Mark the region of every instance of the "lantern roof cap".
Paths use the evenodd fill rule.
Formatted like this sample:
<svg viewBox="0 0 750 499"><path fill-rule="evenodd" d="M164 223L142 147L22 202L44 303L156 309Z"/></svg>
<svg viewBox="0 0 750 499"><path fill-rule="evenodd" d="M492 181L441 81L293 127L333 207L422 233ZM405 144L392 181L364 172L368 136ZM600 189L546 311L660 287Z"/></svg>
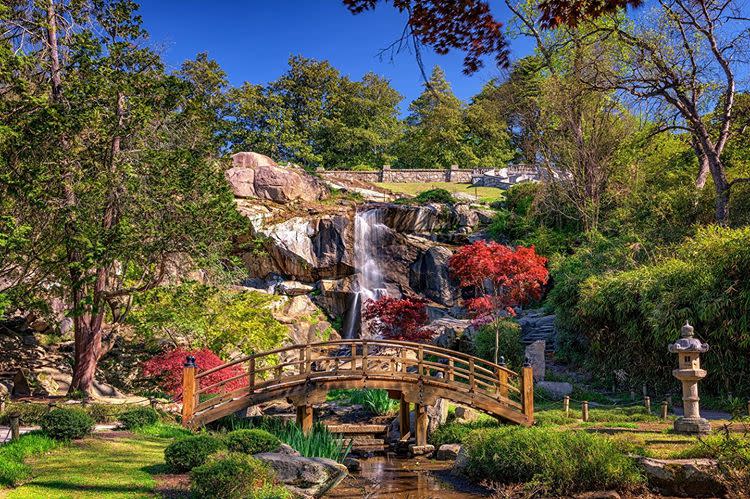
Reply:
<svg viewBox="0 0 750 499"><path fill-rule="evenodd" d="M699 339L694 337L694 328L687 322L681 329L681 338L674 343L669 345L668 349L670 353L691 352L702 353L709 350L709 345L700 341Z"/></svg>

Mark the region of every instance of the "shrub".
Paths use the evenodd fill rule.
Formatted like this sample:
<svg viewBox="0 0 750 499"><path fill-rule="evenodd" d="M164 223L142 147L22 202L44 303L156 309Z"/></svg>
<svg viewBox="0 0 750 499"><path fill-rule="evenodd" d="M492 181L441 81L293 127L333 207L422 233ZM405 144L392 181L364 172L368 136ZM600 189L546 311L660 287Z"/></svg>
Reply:
<svg viewBox="0 0 750 499"><path fill-rule="evenodd" d="M507 428L475 430L464 439L468 460L466 471L470 477L505 483L523 483L543 494L566 495L584 491L616 489L621 490L631 489L643 483L644 479L635 461L626 455L610 440L602 436L583 432L563 431L546 428Z"/></svg>
<svg viewBox="0 0 750 499"><path fill-rule="evenodd" d="M156 380L161 388L177 397L182 395L182 385L183 367L187 356L191 355L195 357L196 365L202 370L207 370L225 364L215 353L207 349L192 351L181 348L174 348L154 357L143 364L143 374L147 377ZM212 385L220 381L238 376L244 372L241 365L236 365L218 371L201 378L201 384L207 386ZM208 393L222 393L231 391L247 385L248 381L245 376L219 387L210 389Z"/></svg>
<svg viewBox="0 0 750 499"><path fill-rule="evenodd" d="M367 300L362 317L368 324L371 334L381 336L387 339L418 342L428 340L436 333L426 326L428 318L425 300L413 299L398 299L384 296L376 300Z"/></svg>
<svg viewBox="0 0 750 499"><path fill-rule="evenodd" d="M84 407L84 410L93 418L96 423L101 424L111 423L117 421L120 415L124 412L124 408L120 405L106 404L92 404Z"/></svg>
<svg viewBox="0 0 750 499"><path fill-rule="evenodd" d="M203 434L186 437L178 440L170 444L164 451L165 461L169 468L176 472L183 472L192 470L192 469L205 463L210 455L227 447L223 439L209 434Z"/></svg>
<svg viewBox="0 0 750 499"><path fill-rule="evenodd" d="M492 420L479 420L465 423L453 422L447 423L440 426L429 436L429 443L437 448L444 444L463 443L464 439L474 430L480 428L488 428L497 426L496 422Z"/></svg>
<svg viewBox="0 0 750 499"><path fill-rule="evenodd" d="M48 412L41 421L41 425L42 431L50 437L59 440L65 440L80 439L91 433L95 424L93 419L85 410L78 408L57 408Z"/></svg>
<svg viewBox="0 0 750 499"><path fill-rule="evenodd" d="M159 419L159 415L157 411L150 407L141 406L132 408L122 413L119 417L119 421L124 428L129 430L155 424Z"/></svg>
<svg viewBox="0 0 750 499"><path fill-rule="evenodd" d="M489 324L481 326L474 336L473 341L473 345L477 356L489 361L494 361L495 355L495 337L498 333L498 358L501 356L505 357L506 362L511 369L518 369L522 366L524 358L524 349L521 339L521 329L519 324L513 320L508 318L506 319L498 319Z"/></svg>
<svg viewBox="0 0 750 499"><path fill-rule="evenodd" d="M450 192L445 189L439 188L435 188L424 191L418 194L414 199L419 203L442 203L451 204L455 203L455 200Z"/></svg>
<svg viewBox="0 0 750 499"><path fill-rule="evenodd" d="M16 413L20 415L21 424L26 425L40 425L44 417L48 412L48 407L46 404L38 403L29 403L7 402L5 409L0 415L0 424L8 426L10 419L10 414Z"/></svg>
<svg viewBox="0 0 750 499"><path fill-rule="evenodd" d="M231 432L227 435L226 440L227 448L233 452L240 452L248 454L253 454L265 452L270 452L278 449L281 443L277 437L262 429L242 429Z"/></svg>
<svg viewBox="0 0 750 499"><path fill-rule="evenodd" d="M291 494L282 487L274 485L274 473L272 469L261 461L244 454L234 453L227 453L214 456L206 463L196 467L191 472L191 491L195 497L209 497L219 499L252 499L291 498Z"/></svg>
<svg viewBox="0 0 750 499"><path fill-rule="evenodd" d="M57 448L60 444L48 436L38 432L31 432L21 436L18 440L0 446L0 486L14 486L31 475L31 468L23 462L28 456L37 456L41 454Z"/></svg>

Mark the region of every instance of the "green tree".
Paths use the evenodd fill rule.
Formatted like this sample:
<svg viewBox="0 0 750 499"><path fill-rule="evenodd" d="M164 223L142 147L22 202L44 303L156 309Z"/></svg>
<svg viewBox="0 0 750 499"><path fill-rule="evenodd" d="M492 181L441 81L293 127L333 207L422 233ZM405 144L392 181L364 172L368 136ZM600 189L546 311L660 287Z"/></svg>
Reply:
<svg viewBox="0 0 750 499"><path fill-rule="evenodd" d="M469 166L501 167L511 160L515 156L511 143L511 136L508 124L505 118L507 103L503 99L502 85L496 80L492 80L483 86L481 92L474 97L465 112L465 120L467 128L467 135L466 139L477 159Z"/></svg>
<svg viewBox="0 0 750 499"><path fill-rule="evenodd" d="M19 227L28 223L22 216L36 209L47 224L45 253L35 259L41 276L69 302L75 335L74 371L70 390L91 393L97 364L106 349L105 324L122 320L134 293L155 287L176 270L188 264L208 265L226 255L232 235L243 226L216 157L217 143L209 126L199 126L193 110L202 107L196 79L166 74L158 55L142 45L145 35L134 2L124 0L78 2L52 1L15 3L0 22L15 53L8 60L36 70L3 72L13 90L2 94L3 107L23 98L34 103L21 110L3 150L3 177L18 169L34 171L10 192L15 206L3 215ZM27 190L35 193L33 198L21 193ZM36 182L45 178L44 190Z"/></svg>
<svg viewBox="0 0 750 499"><path fill-rule="evenodd" d="M461 165L476 164L477 157L467 139L469 129L464 118L464 111L461 101L454 95L442 69L436 65L422 93L409 107L410 114L406 119L407 127L403 141L399 143L397 165L404 168L446 168L455 164Z"/></svg>
<svg viewBox="0 0 750 499"><path fill-rule="evenodd" d="M379 166L390 159L388 152L401 134L397 108L402 96L385 79L372 73L366 74L361 81L354 81L344 76L327 61L321 61L293 55L289 60L289 68L282 76L265 87L246 83L230 93L236 125L233 143L235 150L254 150L283 161L289 161L308 167L349 167L361 164Z"/></svg>

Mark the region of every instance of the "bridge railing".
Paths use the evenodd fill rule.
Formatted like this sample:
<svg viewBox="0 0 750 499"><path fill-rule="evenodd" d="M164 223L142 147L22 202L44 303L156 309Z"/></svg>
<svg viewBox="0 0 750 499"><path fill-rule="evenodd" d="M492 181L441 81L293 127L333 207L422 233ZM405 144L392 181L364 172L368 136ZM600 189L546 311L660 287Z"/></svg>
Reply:
<svg viewBox="0 0 750 499"><path fill-rule="evenodd" d="M333 381L337 378L356 378L407 381L461 392L474 397L484 397L533 418L533 385L531 368L525 366L521 375L503 366L477 357L432 345L392 340L364 339L354 339L294 345L243 357L214 368L203 371L189 362L185 366L183 385L183 421L189 421L195 413L209 410L231 400L248 395L264 393L306 381ZM212 374L229 369L239 373L213 383L209 383Z"/></svg>

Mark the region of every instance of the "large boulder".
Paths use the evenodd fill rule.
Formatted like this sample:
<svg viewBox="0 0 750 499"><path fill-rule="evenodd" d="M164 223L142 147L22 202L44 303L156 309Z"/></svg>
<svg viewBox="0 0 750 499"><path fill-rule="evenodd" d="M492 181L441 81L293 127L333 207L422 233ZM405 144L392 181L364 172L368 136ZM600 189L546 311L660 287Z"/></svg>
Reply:
<svg viewBox="0 0 750 499"><path fill-rule="evenodd" d="M341 278L354 273L353 238L353 222L350 214L345 212L302 216L295 216L275 224L266 224L254 230L240 242L247 250L241 252L241 257L245 261L250 277L266 278L271 274L276 274L305 283L311 283L320 279Z"/></svg>
<svg viewBox="0 0 750 499"><path fill-rule="evenodd" d="M275 470L277 479L294 493L306 498L316 498L321 497L344 479L348 473L347 469L344 465L330 459L322 458L308 458L286 454L276 453L261 453L253 456L266 463Z"/></svg>
<svg viewBox="0 0 750 499"><path fill-rule="evenodd" d="M721 497L726 493L726 489L719 478L720 474L715 460L707 459L683 459L665 460L642 457L637 460L644 471L650 486L664 495L678 497Z"/></svg>
<svg viewBox="0 0 750 499"><path fill-rule="evenodd" d="M444 317L430 322L429 327L435 331L436 335L433 341L437 346L450 349L457 349L460 345L466 341L465 337L467 333L472 327L472 321L467 319L458 319L451 317Z"/></svg>
<svg viewBox="0 0 750 499"><path fill-rule="evenodd" d="M424 295L431 300L447 306L453 306L456 301L455 290L455 281L450 277L448 264L453 252L448 248L443 246L435 246L422 253L410 267L409 274L409 282L412 289Z"/></svg>
<svg viewBox="0 0 750 499"><path fill-rule="evenodd" d="M273 160L260 154L249 152L242 152L232 156L233 165L225 174L236 197L243 198L257 198L282 203L288 203L294 201L317 201L325 198L328 193L328 189L320 180L299 168L278 166Z"/></svg>

